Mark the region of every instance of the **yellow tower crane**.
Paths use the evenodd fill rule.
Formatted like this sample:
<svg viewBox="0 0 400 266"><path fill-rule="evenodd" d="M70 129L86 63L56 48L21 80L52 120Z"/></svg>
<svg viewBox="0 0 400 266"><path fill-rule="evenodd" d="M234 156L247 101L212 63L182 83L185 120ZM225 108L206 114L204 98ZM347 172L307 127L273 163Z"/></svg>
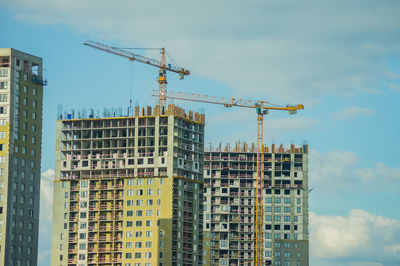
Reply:
<svg viewBox="0 0 400 266"><path fill-rule="evenodd" d="M167 83L166 75L168 71L174 72L179 74L179 79L183 79L185 75L189 75L190 71L186 69L182 68L166 62L166 52L164 48L153 48L156 50L160 50L161 54L161 59L160 61L143 56L127 51L121 48L114 47L97 42L89 40L87 40L84 45L100 50L113 54L124 57L132 61L136 61L150 65L159 68L158 80L159 86L159 93L158 91L159 99L159 106L166 106L166 98L165 96L167 91L166 87ZM139 49L153 49L151 48L136 48Z"/></svg>
<svg viewBox="0 0 400 266"><path fill-rule="evenodd" d="M206 95L194 94L179 92L169 92L164 95L166 98L189 101L223 105L225 107L243 107L256 109L257 117L257 152L256 199L256 207L254 223L255 224L254 243L255 241L254 250L254 265L264 265L263 256L263 209L263 171L264 173L263 164L263 115L268 114L268 110L277 110L288 111L290 115L297 113L297 110L304 109L304 105L300 104L291 106L280 106L274 105L266 101L260 101L246 100L238 98L220 97ZM160 96L153 92L152 96Z"/></svg>

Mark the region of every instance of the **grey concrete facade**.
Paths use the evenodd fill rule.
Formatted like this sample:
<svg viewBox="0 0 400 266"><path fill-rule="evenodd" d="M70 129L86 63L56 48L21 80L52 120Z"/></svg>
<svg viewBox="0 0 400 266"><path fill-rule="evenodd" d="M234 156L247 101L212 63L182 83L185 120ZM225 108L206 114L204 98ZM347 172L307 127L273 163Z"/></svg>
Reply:
<svg viewBox="0 0 400 266"><path fill-rule="evenodd" d="M43 93L42 58L9 48L0 49L0 265L21 265L25 266L37 265L40 191L41 146L42 126L42 105Z"/></svg>
<svg viewBox="0 0 400 266"><path fill-rule="evenodd" d="M204 200L204 265L254 265L254 223L256 180L256 154L254 146L250 148L237 146L232 149L228 147L206 150L204 166L205 189ZM297 148L292 145L290 149L276 148L273 144L270 152L267 146L264 150L263 231L263 251L265 265L305 266L309 264L308 217L308 145Z"/></svg>

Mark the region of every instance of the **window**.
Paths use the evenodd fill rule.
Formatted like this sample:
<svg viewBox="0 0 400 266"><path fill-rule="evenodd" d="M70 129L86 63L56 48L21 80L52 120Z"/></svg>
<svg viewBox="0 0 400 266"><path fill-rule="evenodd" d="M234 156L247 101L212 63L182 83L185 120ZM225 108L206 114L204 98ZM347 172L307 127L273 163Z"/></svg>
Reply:
<svg viewBox="0 0 400 266"><path fill-rule="evenodd" d="M276 203L281 203L281 198L275 198L274 201Z"/></svg>
<svg viewBox="0 0 400 266"><path fill-rule="evenodd" d="M152 231L146 231L146 237L152 237Z"/></svg>
<svg viewBox="0 0 400 266"><path fill-rule="evenodd" d="M137 237L142 237L142 231L137 231L135 234L136 237L139 238Z"/></svg>
<svg viewBox="0 0 400 266"><path fill-rule="evenodd" d="M141 227L142 225L142 221L136 221L136 227Z"/></svg>
<svg viewBox="0 0 400 266"><path fill-rule="evenodd" d="M153 195L153 189L147 189L147 195Z"/></svg>
<svg viewBox="0 0 400 266"><path fill-rule="evenodd" d="M0 102L7 102L7 96L9 95L5 94L0 94Z"/></svg>
<svg viewBox="0 0 400 266"><path fill-rule="evenodd" d="M35 87L32 91L33 95L36 96L37 96L37 90Z"/></svg>
<svg viewBox="0 0 400 266"><path fill-rule="evenodd" d="M0 89L7 89L8 87L8 82L7 81L3 81L1 82L0 83Z"/></svg>
<svg viewBox="0 0 400 266"><path fill-rule="evenodd" d="M146 203L147 203L147 206L152 206L153 204L153 200L152 199L148 199Z"/></svg>
<svg viewBox="0 0 400 266"><path fill-rule="evenodd" d="M32 113L32 119L35 120L36 120L36 113Z"/></svg>
<svg viewBox="0 0 400 266"><path fill-rule="evenodd" d="M301 213L301 207L297 207L297 213Z"/></svg>
<svg viewBox="0 0 400 266"><path fill-rule="evenodd" d="M31 141L33 145L34 144L36 143L36 138L34 137L33 136Z"/></svg>
<svg viewBox="0 0 400 266"><path fill-rule="evenodd" d="M153 216L153 210L146 210L146 216Z"/></svg>
<svg viewBox="0 0 400 266"><path fill-rule="evenodd" d="M145 243L146 248L152 248L152 242L150 241L146 241L146 245Z"/></svg>
<svg viewBox="0 0 400 266"><path fill-rule="evenodd" d="M284 203L286 204L290 204L290 198L284 198Z"/></svg>
<svg viewBox="0 0 400 266"><path fill-rule="evenodd" d="M0 106L0 114L7 114L7 107L5 106Z"/></svg>
<svg viewBox="0 0 400 266"><path fill-rule="evenodd" d="M132 189L128 189L130 190L127 190L127 196L133 196L134 194L133 190Z"/></svg>
<svg viewBox="0 0 400 266"><path fill-rule="evenodd" d="M5 126L7 122L7 119L0 119L0 126Z"/></svg>
<svg viewBox="0 0 400 266"><path fill-rule="evenodd" d="M134 203L133 202L135 201L131 200L127 200L126 202L127 206L134 206Z"/></svg>
<svg viewBox="0 0 400 266"><path fill-rule="evenodd" d="M132 248L132 242L126 242L126 248L130 248L128 249ZM137 243L137 242L136 241L136 243Z"/></svg>
<svg viewBox="0 0 400 266"><path fill-rule="evenodd" d="M37 101L32 101L32 107L35 108L37 107Z"/></svg>
<svg viewBox="0 0 400 266"><path fill-rule="evenodd" d="M2 69L0 69L0 77L7 77L8 75L8 69L4 68Z"/></svg>
<svg viewBox="0 0 400 266"><path fill-rule="evenodd" d="M32 132L36 132L36 125L32 125Z"/></svg>
<svg viewBox="0 0 400 266"><path fill-rule="evenodd" d="M133 216L133 212L134 211L130 210L128 211L127 212L127 217L129 217Z"/></svg>
<svg viewBox="0 0 400 266"><path fill-rule="evenodd" d="M284 211L285 213L289 213L290 211L290 207L284 207Z"/></svg>
<svg viewBox="0 0 400 266"><path fill-rule="evenodd" d="M133 222L131 221L127 221L126 224L127 227L132 227L133 226Z"/></svg>
<svg viewBox="0 0 400 266"><path fill-rule="evenodd" d="M145 258L148 258L146 259L151 258L152 258L152 252L145 252Z"/></svg>
<svg viewBox="0 0 400 266"><path fill-rule="evenodd" d="M135 259L140 259L141 257L141 253L140 252L136 252L135 255Z"/></svg>
<svg viewBox="0 0 400 266"><path fill-rule="evenodd" d="M143 206L143 200L136 200L136 206Z"/></svg>
<svg viewBox="0 0 400 266"><path fill-rule="evenodd" d="M153 185L153 179L151 178L147 178L147 185Z"/></svg>
<svg viewBox="0 0 400 266"><path fill-rule="evenodd" d="M297 198L297 204L301 204L301 198Z"/></svg>
<svg viewBox="0 0 400 266"><path fill-rule="evenodd" d="M141 217L143 215L143 211L141 210L137 210L136 212L136 216Z"/></svg>
<svg viewBox="0 0 400 266"><path fill-rule="evenodd" d="M146 223L147 228L148 227L152 227L153 226L153 222L151 220L147 220Z"/></svg>
<svg viewBox="0 0 400 266"><path fill-rule="evenodd" d="M143 189L138 189L136 195L139 195L137 196L143 195Z"/></svg>
<svg viewBox="0 0 400 266"><path fill-rule="evenodd" d="M132 238L133 236L133 235L132 231L127 231L126 234L126 238Z"/></svg>

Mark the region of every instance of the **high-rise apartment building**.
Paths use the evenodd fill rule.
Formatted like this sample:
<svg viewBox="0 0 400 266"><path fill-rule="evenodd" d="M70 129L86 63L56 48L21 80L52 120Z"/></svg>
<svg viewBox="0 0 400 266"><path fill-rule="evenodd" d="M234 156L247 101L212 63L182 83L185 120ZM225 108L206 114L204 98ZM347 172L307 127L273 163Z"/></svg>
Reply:
<svg viewBox="0 0 400 266"><path fill-rule="evenodd" d="M238 144L233 149L228 147L206 150L205 154L204 169L205 190L204 199L204 257L204 265L254 265L254 243L255 229L254 222L256 187L256 149L254 145L250 148L245 145L241 148ZM271 150L264 146L263 235L263 251L265 265L299 266L308 265L309 254L308 227L308 145L296 148L293 144L290 149L278 148L272 145Z"/></svg>
<svg viewBox="0 0 400 266"><path fill-rule="evenodd" d="M127 266L202 265L203 183L204 129L204 115L186 111L171 104L166 110L159 107L142 109L136 106L134 114L124 117L84 118L75 119L72 114L57 121L56 176L54 187L52 249L51 265L119 265Z"/></svg>
<svg viewBox="0 0 400 266"><path fill-rule="evenodd" d="M43 83L42 72L42 59L38 57L10 48L1 48L0 53L0 265L37 265L38 229L39 221L41 148Z"/></svg>

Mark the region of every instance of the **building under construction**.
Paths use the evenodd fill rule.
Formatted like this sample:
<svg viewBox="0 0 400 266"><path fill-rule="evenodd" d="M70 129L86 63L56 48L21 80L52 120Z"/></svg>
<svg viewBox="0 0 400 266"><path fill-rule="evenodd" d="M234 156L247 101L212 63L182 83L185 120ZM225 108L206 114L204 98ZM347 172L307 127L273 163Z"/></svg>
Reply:
<svg viewBox="0 0 400 266"><path fill-rule="evenodd" d="M157 265L201 265L203 261L202 252L203 197L204 115L186 111L176 106L170 105L165 109L160 107L141 109L137 106L132 115L122 117L84 118L77 118L72 114L57 119L56 176L54 187L52 249L51 265L139 265L144 266Z"/></svg>
<svg viewBox="0 0 400 266"><path fill-rule="evenodd" d="M204 253L203 260L204 265L254 265L255 221L254 222L256 187L256 149L255 145L250 146L237 144L233 147L227 147L210 148L205 150L204 171L205 188L204 199ZM272 145L271 149L264 147L263 166L264 173L263 190L263 260L265 265L308 265L309 255L308 226L308 146L296 147L292 144L289 150Z"/></svg>

